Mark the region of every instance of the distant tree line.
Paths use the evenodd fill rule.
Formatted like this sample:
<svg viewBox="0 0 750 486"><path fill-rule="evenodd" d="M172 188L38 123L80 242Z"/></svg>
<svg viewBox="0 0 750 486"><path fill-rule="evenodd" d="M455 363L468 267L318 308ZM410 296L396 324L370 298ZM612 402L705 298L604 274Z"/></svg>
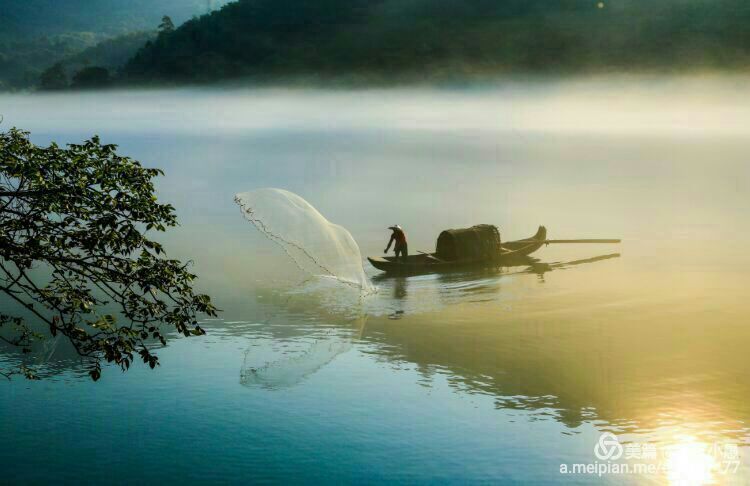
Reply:
<svg viewBox="0 0 750 486"><path fill-rule="evenodd" d="M0 3L0 41L5 37L15 39L27 40L46 36L50 37L73 32L89 32L111 37L156 26L164 13L168 13L177 23L181 23L194 16L205 14L210 6L216 8L231 0L217 0L208 4L206 0L66 0L5 0Z"/></svg>
<svg viewBox="0 0 750 486"><path fill-rule="evenodd" d="M84 88L145 83L211 82L242 78L277 80L290 77L389 81L442 78L492 77L508 73L550 73L557 74L604 71L745 70L750 64L750 3L745 0L240 0L231 3L221 0L222 8L180 24L181 17L156 16L152 6L147 16L159 30L105 38L94 35L70 35L20 43L0 32L0 89L38 85L44 89ZM127 8L120 5L113 11L128 12L143 2L138 0ZM90 0L100 12L106 0ZM155 6L170 5L178 0L158 0ZM112 15L102 15L102 22L111 27ZM193 11L198 8L196 0L189 2ZM41 4L52 0L28 0ZM88 13L79 14L93 22Z"/></svg>
<svg viewBox="0 0 750 486"><path fill-rule="evenodd" d="M96 44L103 38L99 35L91 33L72 33L28 39L7 36L0 32L0 83L7 89L21 89L35 85L42 71L57 61L74 55Z"/></svg>
<svg viewBox="0 0 750 486"><path fill-rule="evenodd" d="M88 66L105 67L112 75L150 38L164 13L168 12L175 23L181 23L193 16L205 14L209 7L218 7L230 0L219 0L209 3L204 0L26 0L20 1L0 0L0 90L15 90L32 88L38 84L42 72L58 62L63 63L70 84L76 72ZM88 63L76 56L84 54L91 58ZM110 60L107 54L108 50L118 58ZM149 37L143 37L143 31L151 31ZM128 53L121 54L125 47ZM132 43L140 35L138 42Z"/></svg>
<svg viewBox="0 0 750 486"><path fill-rule="evenodd" d="M38 87L43 90L81 89L100 88L109 86L116 77L120 69L133 54L147 41L155 37L155 32L135 32L105 40L82 51L66 57L50 66L39 75Z"/></svg>
<svg viewBox="0 0 750 486"><path fill-rule="evenodd" d="M145 43L157 35L151 32L135 32L104 41L55 63L40 74L38 86L42 90L49 91L69 89L98 89L110 86L119 70L132 55ZM175 30L175 25L170 16L164 15L158 27L159 36L171 33Z"/></svg>
<svg viewBox="0 0 750 486"><path fill-rule="evenodd" d="M750 2L743 0L684 1L680 0L426 0L321 0L306 3L295 0L240 0L208 15L187 21L178 28L166 30L138 51L123 69L125 82L179 82L212 81L244 76L275 78L282 76L374 76L381 79L405 76L447 76L488 75L510 72L558 73L622 70L725 69L746 69L750 64Z"/></svg>

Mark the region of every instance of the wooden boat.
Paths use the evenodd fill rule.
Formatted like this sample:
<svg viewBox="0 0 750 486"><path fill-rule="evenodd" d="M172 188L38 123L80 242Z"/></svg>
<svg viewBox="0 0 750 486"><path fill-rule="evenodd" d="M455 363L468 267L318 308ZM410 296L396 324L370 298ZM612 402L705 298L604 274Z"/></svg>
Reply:
<svg viewBox="0 0 750 486"><path fill-rule="evenodd" d="M375 257L368 257L368 261L377 269L391 273L405 273L409 274L422 273L432 273L457 270L473 267L510 265L515 261L521 260L538 250L547 243L547 231L544 226L540 226L536 234L532 237L520 240L499 243L495 250L491 252L485 252L483 257L449 259L445 257L445 252L421 253L410 255L405 259L393 256ZM440 247L441 234L437 246Z"/></svg>

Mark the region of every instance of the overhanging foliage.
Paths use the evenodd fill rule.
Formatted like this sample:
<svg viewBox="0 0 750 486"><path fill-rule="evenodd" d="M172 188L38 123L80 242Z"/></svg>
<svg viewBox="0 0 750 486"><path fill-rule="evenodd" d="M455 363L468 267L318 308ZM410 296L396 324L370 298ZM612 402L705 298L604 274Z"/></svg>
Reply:
<svg viewBox="0 0 750 486"><path fill-rule="evenodd" d="M161 244L145 237L148 230L163 231L177 224L173 206L157 203L152 179L162 174L161 170L145 168L137 161L118 155L114 145L103 145L97 137L79 145L39 147L30 142L28 133L14 129L0 134L0 295L24 308L26 316L9 315L0 310L0 339L28 352L34 340L42 336L39 329L64 336L86 362L91 376L96 381L100 376L102 362L114 362L126 371L137 356L152 368L159 364L148 343L165 342L164 324L186 336L205 334L197 322L198 314L215 315L216 311L208 296L194 293L192 286L195 276L188 271L189 264L165 257Z"/></svg>

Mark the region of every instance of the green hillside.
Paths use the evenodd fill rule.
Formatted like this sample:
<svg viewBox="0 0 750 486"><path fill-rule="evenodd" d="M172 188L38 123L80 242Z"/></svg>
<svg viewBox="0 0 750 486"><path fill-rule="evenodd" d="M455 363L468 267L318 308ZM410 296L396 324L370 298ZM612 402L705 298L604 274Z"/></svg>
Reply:
<svg viewBox="0 0 750 486"><path fill-rule="evenodd" d="M192 19L173 32L165 34L141 49L126 67L128 82L180 82L213 81L247 76L274 79L287 76L351 77L369 79L480 76L508 72L573 72L607 70L743 69L750 65L750 3L745 0L619 0L614 1L559 0L240 0L199 19Z"/></svg>
<svg viewBox="0 0 750 486"><path fill-rule="evenodd" d="M36 84L42 71L57 62L69 58L112 38L140 31L155 31L163 15L170 15L177 25L194 16L206 13L210 7L219 7L229 0L11 0L0 0L0 89L28 88ZM98 48L100 52L109 49L114 53L122 52L123 47L132 47L124 57L130 57L138 47L120 39L118 46L106 43Z"/></svg>
<svg viewBox="0 0 750 486"><path fill-rule="evenodd" d="M43 36L49 37L72 32L91 32L103 34L116 35L135 30L142 30L155 27L163 14L170 15L176 23L181 23L194 16L206 13L210 6L217 8L228 0L33 0L0 0L0 40L11 38L31 38Z"/></svg>

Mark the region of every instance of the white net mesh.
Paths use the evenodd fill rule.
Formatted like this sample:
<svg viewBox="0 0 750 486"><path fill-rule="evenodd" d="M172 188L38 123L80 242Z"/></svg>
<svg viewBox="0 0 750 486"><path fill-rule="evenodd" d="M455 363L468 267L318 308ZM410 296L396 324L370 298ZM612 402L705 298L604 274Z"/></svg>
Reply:
<svg viewBox="0 0 750 486"><path fill-rule="evenodd" d="M263 188L235 195L234 201L242 208L243 216L268 238L282 248L301 270L311 275L333 278L347 285L356 287L367 293L374 289L364 273L362 257L359 248L351 234L344 228L330 222L303 198L286 190L271 188Z"/></svg>

